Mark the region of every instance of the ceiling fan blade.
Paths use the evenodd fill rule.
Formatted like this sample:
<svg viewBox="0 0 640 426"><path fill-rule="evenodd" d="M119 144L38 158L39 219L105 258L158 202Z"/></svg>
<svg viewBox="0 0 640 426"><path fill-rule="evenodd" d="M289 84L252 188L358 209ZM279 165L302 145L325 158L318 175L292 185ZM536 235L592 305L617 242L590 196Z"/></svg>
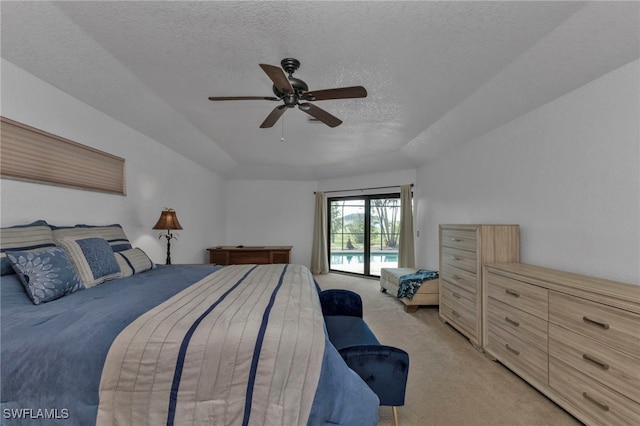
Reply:
<svg viewBox="0 0 640 426"><path fill-rule="evenodd" d="M278 91L285 91L289 93L294 93L294 90L290 82L284 72L282 68L276 66L265 64L259 64L259 65L269 77L273 82Z"/></svg>
<svg viewBox="0 0 640 426"><path fill-rule="evenodd" d="M305 92L302 96L303 99L313 101L337 99L363 98L367 96L367 92L365 88L361 86L354 86L350 87L346 87Z"/></svg>
<svg viewBox="0 0 640 426"><path fill-rule="evenodd" d="M240 96L238 97L209 97L208 99L211 101L221 101L242 100L270 100L275 101L279 100L279 98L273 97L269 97L247 96Z"/></svg>
<svg viewBox="0 0 640 426"><path fill-rule="evenodd" d="M310 103L304 103L299 105L299 109L317 119L330 127L335 127L341 124L343 120L341 120L322 109Z"/></svg>
<svg viewBox="0 0 640 426"><path fill-rule="evenodd" d="M260 128L268 128L272 127L276 123L286 110L288 108L284 105L280 105L273 109L271 113L269 115L260 126Z"/></svg>

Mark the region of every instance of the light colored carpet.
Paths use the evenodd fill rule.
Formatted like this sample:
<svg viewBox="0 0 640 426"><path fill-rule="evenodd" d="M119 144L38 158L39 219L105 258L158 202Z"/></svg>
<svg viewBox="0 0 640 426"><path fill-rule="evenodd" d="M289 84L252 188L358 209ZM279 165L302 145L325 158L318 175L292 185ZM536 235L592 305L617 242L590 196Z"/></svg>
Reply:
<svg viewBox="0 0 640 426"><path fill-rule="evenodd" d="M420 307L416 313L409 314L404 311L404 305L393 297L380 292L378 280L333 273L315 276L321 289L340 288L353 290L363 298L365 320L382 343L400 348L408 352L410 357L410 366L405 405L398 409L401 426L442 426L489 425L496 426L581 425L578 421L501 364L491 360L472 346L467 339L452 328L439 320L437 307ZM390 407L379 407L380 426L393 425L392 411Z"/></svg>

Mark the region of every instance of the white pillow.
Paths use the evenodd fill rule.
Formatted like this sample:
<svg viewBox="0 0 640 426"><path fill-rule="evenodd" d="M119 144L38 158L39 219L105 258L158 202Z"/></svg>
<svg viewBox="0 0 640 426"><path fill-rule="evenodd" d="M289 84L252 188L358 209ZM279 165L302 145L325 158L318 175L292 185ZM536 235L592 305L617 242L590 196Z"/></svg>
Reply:
<svg viewBox="0 0 640 426"><path fill-rule="evenodd" d="M133 248L127 250L116 252L115 256L120 268L123 277L127 277L139 273L147 271L156 267L156 266L141 248Z"/></svg>

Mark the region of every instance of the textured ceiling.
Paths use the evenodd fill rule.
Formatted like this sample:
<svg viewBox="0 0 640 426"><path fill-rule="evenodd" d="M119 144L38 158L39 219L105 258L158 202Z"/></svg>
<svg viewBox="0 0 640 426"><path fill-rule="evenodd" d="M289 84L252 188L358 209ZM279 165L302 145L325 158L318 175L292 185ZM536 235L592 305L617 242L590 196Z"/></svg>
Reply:
<svg viewBox="0 0 640 426"><path fill-rule="evenodd" d="M1 57L219 174L228 178L319 179L416 167L610 71L639 57L640 2L456 2L452 1L252 2L239 1L113 2L1 2ZM344 121L336 128L309 122L307 114L293 108L271 130L258 127L277 103L266 101L209 102L207 96L272 96L271 82L258 63L278 65L283 57L295 57L303 63L295 75L315 90L362 84L370 94L365 99L320 101L316 104Z"/></svg>

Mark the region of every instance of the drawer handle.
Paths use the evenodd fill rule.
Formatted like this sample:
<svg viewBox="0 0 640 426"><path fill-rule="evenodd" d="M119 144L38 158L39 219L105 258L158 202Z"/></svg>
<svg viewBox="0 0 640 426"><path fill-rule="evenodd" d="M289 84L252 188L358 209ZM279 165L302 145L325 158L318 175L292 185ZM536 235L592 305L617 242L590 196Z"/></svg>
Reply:
<svg viewBox="0 0 640 426"><path fill-rule="evenodd" d="M609 329L609 324L599 321L592 319L586 316L583 316L583 321L590 324L601 327L602 328L606 330L607 329Z"/></svg>
<svg viewBox="0 0 640 426"><path fill-rule="evenodd" d="M458 275L454 274L453 273L452 278L455 280L460 280L460 277Z"/></svg>
<svg viewBox="0 0 640 426"><path fill-rule="evenodd" d="M604 370L608 370L610 368L609 364L606 363L600 360L599 359L588 354L584 354L582 355L583 359L595 364L596 365Z"/></svg>
<svg viewBox="0 0 640 426"><path fill-rule="evenodd" d="M505 316L505 321L517 327L521 324L517 321L512 319L507 316L506 318Z"/></svg>
<svg viewBox="0 0 640 426"><path fill-rule="evenodd" d="M505 289L505 293L515 297L520 297L520 294L516 291L509 289Z"/></svg>
<svg viewBox="0 0 640 426"><path fill-rule="evenodd" d="M505 344L506 349L513 353L517 356L519 356L521 352L513 348L508 344Z"/></svg>
<svg viewBox="0 0 640 426"><path fill-rule="evenodd" d="M460 259L461 258L452 255L451 258L456 261L459 261Z"/></svg>
<svg viewBox="0 0 640 426"><path fill-rule="evenodd" d="M584 393L582 394L584 398L598 406L598 407L604 411L609 411L609 407L607 404L600 401L591 396L586 392L582 392Z"/></svg>
<svg viewBox="0 0 640 426"><path fill-rule="evenodd" d="M451 241L455 242L459 242L463 240L455 238L454 238L451 238Z"/></svg>
<svg viewBox="0 0 640 426"><path fill-rule="evenodd" d="M455 317L460 318L461 316L458 312L454 311L452 311L452 313Z"/></svg>
<svg viewBox="0 0 640 426"><path fill-rule="evenodd" d="M456 299L460 299L461 297L458 293L454 292L452 294Z"/></svg>

